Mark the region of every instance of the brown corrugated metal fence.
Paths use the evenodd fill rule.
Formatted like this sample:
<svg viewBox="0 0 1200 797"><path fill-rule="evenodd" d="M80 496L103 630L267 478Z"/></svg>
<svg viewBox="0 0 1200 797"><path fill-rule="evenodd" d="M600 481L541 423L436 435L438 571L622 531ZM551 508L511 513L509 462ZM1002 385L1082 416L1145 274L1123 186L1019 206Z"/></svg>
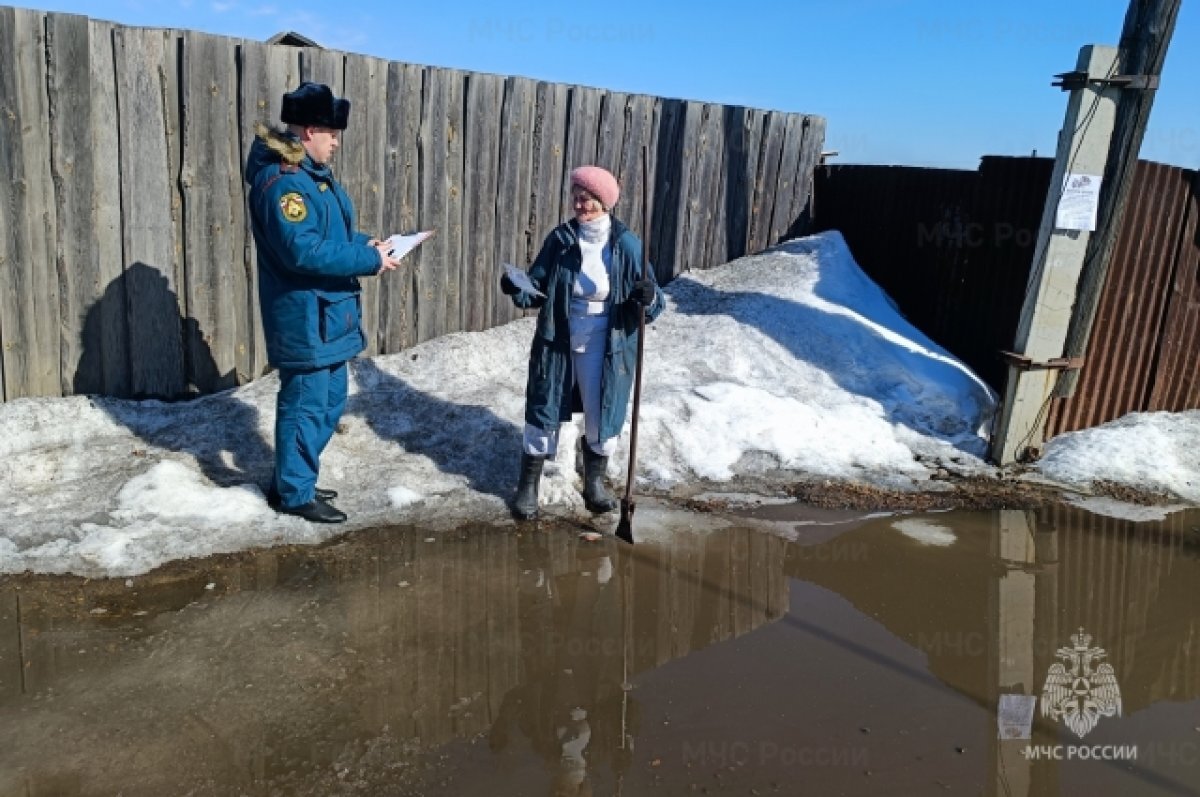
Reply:
<svg viewBox="0 0 1200 797"><path fill-rule="evenodd" d="M1200 372L1196 358L1200 350L1200 172L1191 172L1186 218L1182 221L1179 250L1171 283L1171 300L1157 357L1154 384L1149 397L1149 410L1174 410L1200 406Z"/></svg>
<svg viewBox="0 0 1200 797"><path fill-rule="evenodd" d="M1197 249L1195 238L1195 172L1140 161L1114 250L1076 395L1052 401L1047 427L1047 436L1095 426L1131 412L1161 409L1178 410L1200 407L1200 398L1195 389L1196 356L1200 353L1200 337L1196 335ZM1169 358L1160 357L1166 340L1172 341ZM1184 240L1187 226L1193 229L1191 241ZM1159 402L1150 400L1160 384ZM1191 389L1171 389L1188 385Z"/></svg>
<svg viewBox="0 0 1200 797"><path fill-rule="evenodd" d="M814 230L840 230L860 266L891 295L908 319L967 364L1002 394L1006 369L998 354L1013 344L1052 168L1051 159L984 157L977 172L876 166L824 166L817 171L814 192ZM1075 396L1052 401L1046 436L1098 425L1133 411L1200 409L1200 232L1198 226L1200 179L1195 171L1142 161L1138 166Z"/></svg>

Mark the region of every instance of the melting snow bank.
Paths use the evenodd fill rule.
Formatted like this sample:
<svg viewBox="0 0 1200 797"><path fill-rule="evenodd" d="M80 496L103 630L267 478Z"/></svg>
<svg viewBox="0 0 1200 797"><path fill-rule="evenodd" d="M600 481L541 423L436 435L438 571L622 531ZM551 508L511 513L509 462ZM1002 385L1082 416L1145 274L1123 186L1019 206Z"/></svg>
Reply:
<svg viewBox="0 0 1200 797"><path fill-rule="evenodd" d="M350 399L342 425L322 459L322 486L336 489L352 521L340 526L321 526L270 511L261 496L272 469L271 445L277 378L272 374L242 388L184 403L73 398L16 400L0 406L0 572L68 572L92 577L137 575L171 560L278 544L315 543L356 528L406 523L444 529L470 520L503 521L515 480L523 422L524 392L533 318L525 318L492 330L445 336L397 354L353 361ZM679 277L667 289L669 309L648 332L638 455L639 488L678 492L723 482L745 490L775 477L848 481L895 489L944 489L929 476L939 468L966 475L996 473L981 460L996 398L974 374L906 322L854 262L839 234L829 233L793 242L707 272ZM556 515L584 515L574 459L581 421L563 428L558 459L548 464L542 484L543 504ZM623 485L628 432L608 469L614 484ZM1100 459L1106 466L1121 458L1109 454Z"/></svg>
<svg viewBox="0 0 1200 797"><path fill-rule="evenodd" d="M1200 409L1178 413L1157 412L1131 414L1095 428L1063 434L1048 442L1043 458L1035 465L1038 472L1060 484L1090 491L1096 482L1132 488L1147 494L1182 499L1194 504L1200 503Z"/></svg>
<svg viewBox="0 0 1200 797"><path fill-rule="evenodd" d="M814 478L858 481L901 489L928 478L928 463L960 471L980 471L996 397L973 373L905 321L884 293L856 265L839 233L828 233L792 242L713 270L683 276L669 285L670 306L648 337L639 447L639 471L654 487L665 488L697 479L717 481L779 469Z"/></svg>

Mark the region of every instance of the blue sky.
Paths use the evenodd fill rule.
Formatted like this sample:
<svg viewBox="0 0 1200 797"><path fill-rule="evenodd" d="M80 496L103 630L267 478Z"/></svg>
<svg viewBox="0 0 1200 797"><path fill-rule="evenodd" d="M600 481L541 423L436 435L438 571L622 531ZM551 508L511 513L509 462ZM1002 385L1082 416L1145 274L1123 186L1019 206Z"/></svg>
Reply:
<svg viewBox="0 0 1200 797"><path fill-rule="evenodd" d="M503 5L476 0L400 4L375 0L297 5L276 0L87 0L48 0L20 5L51 11L69 11L125 24L184 28L260 40L282 30L295 30L326 46L396 60L668 96L823 115L828 121L827 148L839 151L837 162L975 168L981 155L1052 155L1067 96L1050 85L1054 74L1073 69L1080 46L1091 43L1117 45L1129 0L1008 0L988 3L921 0L856 0L728 3L659 3L618 0L587 4L528 2ZM1195 169L1200 166L1200 6L1183 2L1141 157Z"/></svg>

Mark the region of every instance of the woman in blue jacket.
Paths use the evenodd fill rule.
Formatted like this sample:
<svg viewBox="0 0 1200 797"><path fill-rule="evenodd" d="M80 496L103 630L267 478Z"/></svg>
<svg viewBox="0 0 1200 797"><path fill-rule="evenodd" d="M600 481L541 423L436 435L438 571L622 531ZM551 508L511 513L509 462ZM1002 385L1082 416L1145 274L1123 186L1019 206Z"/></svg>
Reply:
<svg viewBox="0 0 1200 797"><path fill-rule="evenodd" d="M590 512L601 513L613 511L618 503L603 485L608 462L626 419L636 364L640 307L645 308L647 322L655 320L666 304L651 267L642 273L642 242L610 213L621 191L614 175L597 166L582 166L570 172L574 217L551 231L527 274L540 295L519 289L505 275L500 286L520 308L540 308L529 361L524 434L518 486L511 509L517 519L531 519L537 516L539 483L545 460L557 453L559 424L570 421L575 389L585 418L583 499Z"/></svg>
<svg viewBox="0 0 1200 797"><path fill-rule="evenodd" d="M275 469L267 500L280 511L314 522L338 523L347 516L328 503L337 493L317 488L320 455L329 441L346 404L348 385L346 362L365 348L358 278L394 269L399 263L387 254L388 245L356 230L355 207L327 165L340 145L340 135L348 123L349 101L336 98L326 85L306 82L283 97L281 118L286 130L271 130L261 125L247 160L245 178L250 185L249 209L257 252L260 308L270 364L279 369L280 382L275 429Z"/></svg>

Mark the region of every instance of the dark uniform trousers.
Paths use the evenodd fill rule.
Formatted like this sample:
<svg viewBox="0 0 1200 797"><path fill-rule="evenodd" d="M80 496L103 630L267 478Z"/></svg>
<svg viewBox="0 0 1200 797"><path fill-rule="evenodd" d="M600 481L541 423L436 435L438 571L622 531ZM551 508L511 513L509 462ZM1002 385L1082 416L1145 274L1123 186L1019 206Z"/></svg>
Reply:
<svg viewBox="0 0 1200 797"><path fill-rule="evenodd" d="M281 384L277 399L275 434L275 483L283 506L290 508L300 506L314 499L320 455L330 440L347 403L348 389L348 370L346 362L321 368L298 370L280 368L279 372Z"/></svg>

